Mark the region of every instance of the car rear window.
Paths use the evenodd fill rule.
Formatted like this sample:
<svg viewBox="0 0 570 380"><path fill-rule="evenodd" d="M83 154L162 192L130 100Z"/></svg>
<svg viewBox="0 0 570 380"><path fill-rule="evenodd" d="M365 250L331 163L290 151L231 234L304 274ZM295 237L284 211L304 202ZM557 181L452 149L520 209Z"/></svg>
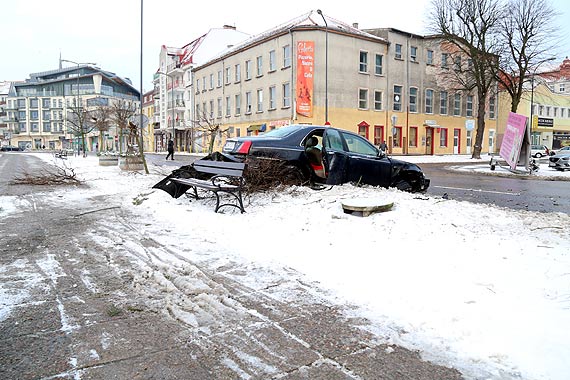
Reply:
<svg viewBox="0 0 570 380"><path fill-rule="evenodd" d="M299 129L299 127L297 126L284 126L286 127L277 128L269 131L263 134L262 136L273 137L284 137L289 135Z"/></svg>

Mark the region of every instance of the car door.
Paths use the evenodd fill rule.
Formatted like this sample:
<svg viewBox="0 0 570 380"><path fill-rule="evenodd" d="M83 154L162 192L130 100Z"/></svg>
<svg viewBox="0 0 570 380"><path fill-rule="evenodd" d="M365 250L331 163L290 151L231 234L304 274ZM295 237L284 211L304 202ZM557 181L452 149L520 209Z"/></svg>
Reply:
<svg viewBox="0 0 570 380"><path fill-rule="evenodd" d="M324 169L325 169L326 183L331 185L340 184L347 182L346 175L347 157L343 141L339 130L332 128L328 128L323 132L322 145L322 158Z"/></svg>

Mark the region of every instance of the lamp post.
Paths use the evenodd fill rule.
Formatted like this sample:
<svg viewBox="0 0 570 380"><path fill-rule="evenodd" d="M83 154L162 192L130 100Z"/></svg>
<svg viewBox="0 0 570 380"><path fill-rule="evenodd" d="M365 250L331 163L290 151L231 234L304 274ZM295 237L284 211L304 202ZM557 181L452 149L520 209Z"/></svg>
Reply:
<svg viewBox="0 0 570 380"><path fill-rule="evenodd" d="M83 150L84 157L86 157L85 146L85 135L84 131L83 122L80 115L79 116L80 108L79 85L79 65L91 65L95 66L97 64L88 62L79 63L74 61L64 59L60 59L61 62L65 62L70 63L77 65L78 70L77 74L76 95L76 100L77 114L80 130L81 128L81 134ZM79 142L78 140L78 145L77 150L80 155Z"/></svg>
<svg viewBox="0 0 570 380"><path fill-rule="evenodd" d="M531 97L530 108L530 112L531 132L532 130L533 125L534 107L534 85L536 72L540 66L544 63L555 60L555 59L556 58L553 57L549 58L539 62L536 66L532 73L531 80ZM537 143L538 144L540 143L540 139ZM532 132L531 135L532 137Z"/></svg>
<svg viewBox="0 0 570 380"><path fill-rule="evenodd" d="M175 127L174 122L175 124L174 111L174 78L169 74L158 71L157 73L165 76L171 79L171 99L172 103L171 106L172 110L171 113L173 127L172 125L172 140L174 144L174 146L176 146L175 141ZM168 101L167 104L168 106Z"/></svg>
<svg viewBox="0 0 570 380"><path fill-rule="evenodd" d="M328 24L321 10L319 9L318 8L317 12L322 18L325 24L325 124L328 123L328 67Z"/></svg>

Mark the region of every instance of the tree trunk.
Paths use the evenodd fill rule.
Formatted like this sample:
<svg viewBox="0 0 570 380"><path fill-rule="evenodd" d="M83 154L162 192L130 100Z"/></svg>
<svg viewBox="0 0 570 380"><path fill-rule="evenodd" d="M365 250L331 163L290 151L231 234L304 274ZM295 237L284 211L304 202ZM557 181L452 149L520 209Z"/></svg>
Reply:
<svg viewBox="0 0 570 380"><path fill-rule="evenodd" d="M486 97L486 93L480 92L478 95L479 98L477 116L477 131L475 139L475 143L473 149L472 158L477 159L481 158L482 145L485 129L485 115Z"/></svg>

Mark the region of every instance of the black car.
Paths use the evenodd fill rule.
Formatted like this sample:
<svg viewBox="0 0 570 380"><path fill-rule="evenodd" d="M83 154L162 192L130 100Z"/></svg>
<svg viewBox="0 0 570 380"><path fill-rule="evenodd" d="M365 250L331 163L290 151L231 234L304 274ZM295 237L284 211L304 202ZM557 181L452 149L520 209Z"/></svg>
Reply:
<svg viewBox="0 0 570 380"><path fill-rule="evenodd" d="M417 165L388 157L363 137L351 132L326 126L302 125L291 125L272 130L262 135L233 138L228 138L223 148L223 153L239 161L249 156L274 158L286 161L298 168L304 177L318 183L323 183L332 185L352 182L352 183L386 187L392 187L411 192L424 192L429 186L430 180L425 177L422 171Z"/></svg>
<svg viewBox="0 0 570 380"><path fill-rule="evenodd" d="M0 151L6 152L7 151L20 151L24 150L17 146L2 146L1 148L0 146Z"/></svg>

